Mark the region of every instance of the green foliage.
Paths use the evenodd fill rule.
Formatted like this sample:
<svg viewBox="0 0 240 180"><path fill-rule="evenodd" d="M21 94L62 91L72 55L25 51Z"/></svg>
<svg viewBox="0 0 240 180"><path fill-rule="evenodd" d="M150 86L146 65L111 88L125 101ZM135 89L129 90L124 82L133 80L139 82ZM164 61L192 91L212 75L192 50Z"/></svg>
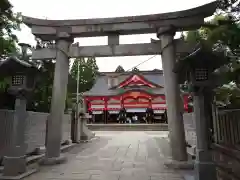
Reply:
<svg viewBox="0 0 240 180"><path fill-rule="evenodd" d="M28 106L27 108L30 110L40 112L49 112L51 103L52 95L52 91L54 76L54 72L55 64L52 59L47 61L45 60L41 62L44 69L42 73L41 72L41 77L37 83L32 96L29 101Z"/></svg>
<svg viewBox="0 0 240 180"><path fill-rule="evenodd" d="M230 15L233 19L237 19L240 11L240 1L238 0L218 0L218 10L226 14Z"/></svg>
<svg viewBox="0 0 240 180"><path fill-rule="evenodd" d="M87 91L91 89L95 81L96 76L98 71L98 67L96 63L96 59L94 57L91 57L87 58L83 58L75 59L71 69L71 73L72 81L73 82L69 83L69 91L73 93L76 93L77 84L78 66L78 61L79 63L79 92L83 92Z"/></svg>
<svg viewBox="0 0 240 180"><path fill-rule="evenodd" d="M220 104L236 106L240 106L239 92L240 92L238 83L240 83L236 81L237 72L239 75L240 63L240 28L239 19L240 1L234 0L219 0L219 8L217 11L217 15L215 15L213 19L208 22L201 28L199 30L187 32L185 39L187 41L194 44L204 41L213 51L224 52L225 56L231 61L222 67L218 69L218 73L220 74L221 78L221 85L215 89L217 100ZM186 86L182 86L186 92Z"/></svg>
<svg viewBox="0 0 240 180"><path fill-rule="evenodd" d="M20 15L19 13L15 14L12 11L12 6L9 0L1 0L0 3L0 59L5 59L8 55L12 54L16 54L18 51L17 44L16 44L18 41L17 36L12 32L15 30L20 30ZM4 92L6 88L9 83L6 78L1 78L0 81L0 92Z"/></svg>
<svg viewBox="0 0 240 180"><path fill-rule="evenodd" d="M18 41L17 36L12 32L15 30L20 30L20 15L19 13L15 14L12 11L12 6L9 0L1 0L0 3L0 12L1 10L0 19L0 58L6 57L7 55L15 53L18 51L16 44Z"/></svg>
<svg viewBox="0 0 240 180"><path fill-rule="evenodd" d="M27 109L29 110L41 112L49 112L51 104L52 95L52 91L54 76L55 63L54 60L43 60L45 61L41 61L37 62L40 63L42 67L42 69L41 76L37 82L36 87L34 90L33 94L32 92L32 96L29 100ZM54 44L54 42L53 41L49 42L41 41L40 39L36 39L37 42L36 49L46 48Z"/></svg>
<svg viewBox="0 0 240 180"><path fill-rule="evenodd" d="M220 105L222 105L230 107L240 107L240 90L235 84L231 83L230 84L221 86L222 87L218 87L215 91L217 102Z"/></svg>
<svg viewBox="0 0 240 180"><path fill-rule="evenodd" d="M10 83L10 78L8 77L4 77L6 78L0 78L0 92L4 92Z"/></svg>

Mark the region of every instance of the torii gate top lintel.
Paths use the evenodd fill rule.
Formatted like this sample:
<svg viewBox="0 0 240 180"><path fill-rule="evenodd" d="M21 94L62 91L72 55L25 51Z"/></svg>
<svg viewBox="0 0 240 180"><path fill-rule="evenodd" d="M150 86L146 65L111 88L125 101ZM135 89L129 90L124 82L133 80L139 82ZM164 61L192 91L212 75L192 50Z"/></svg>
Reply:
<svg viewBox="0 0 240 180"><path fill-rule="evenodd" d="M101 36L105 36L111 33L116 33L119 35L134 34L155 33L157 28L171 25L175 26L176 30L187 30L200 27L204 22L204 18L212 15L216 8L217 3L216 1L194 8L186 10L174 12L158 14L147 15L137 16L132 16L109 18L86 19L70 20L52 20L40 19L24 16L23 17L23 22L27 25L32 28L32 33L40 38L46 36L50 37L58 31L62 31L62 28L69 33L73 37L82 37Z"/></svg>

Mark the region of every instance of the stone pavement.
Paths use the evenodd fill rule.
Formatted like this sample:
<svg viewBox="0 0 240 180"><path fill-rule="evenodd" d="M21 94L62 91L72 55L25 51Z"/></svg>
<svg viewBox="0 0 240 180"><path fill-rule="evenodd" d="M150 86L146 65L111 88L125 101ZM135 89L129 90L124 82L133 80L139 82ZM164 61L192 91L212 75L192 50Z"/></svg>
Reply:
<svg viewBox="0 0 240 180"><path fill-rule="evenodd" d="M58 165L41 167L39 172L29 177L25 178L27 180L43 180L47 179L56 180L73 180L77 179L82 180L153 180L180 180L184 179L181 174L172 170L165 168L163 164L166 159L170 157L170 153L168 145L167 132L131 132L96 132L97 138L90 143L83 144L76 147L67 153L68 159L67 163Z"/></svg>

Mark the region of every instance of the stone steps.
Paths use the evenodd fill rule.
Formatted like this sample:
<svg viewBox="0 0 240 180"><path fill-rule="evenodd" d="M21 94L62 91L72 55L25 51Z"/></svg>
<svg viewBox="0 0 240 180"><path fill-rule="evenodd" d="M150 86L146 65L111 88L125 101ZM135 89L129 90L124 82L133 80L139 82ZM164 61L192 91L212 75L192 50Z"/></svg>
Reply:
<svg viewBox="0 0 240 180"><path fill-rule="evenodd" d="M168 131L168 124L158 123L160 124L87 124L88 128L93 131Z"/></svg>

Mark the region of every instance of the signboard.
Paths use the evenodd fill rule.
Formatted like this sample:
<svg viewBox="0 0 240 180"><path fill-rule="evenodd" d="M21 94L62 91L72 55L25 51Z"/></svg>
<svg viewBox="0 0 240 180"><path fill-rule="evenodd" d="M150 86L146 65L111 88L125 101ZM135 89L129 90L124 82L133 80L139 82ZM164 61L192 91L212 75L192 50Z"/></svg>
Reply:
<svg viewBox="0 0 240 180"><path fill-rule="evenodd" d="M149 107L149 104L124 104L124 107L127 108L131 108L140 107L138 108L142 107L146 108Z"/></svg>
<svg viewBox="0 0 240 180"><path fill-rule="evenodd" d="M166 111L162 110L154 110L154 113L158 114L162 114Z"/></svg>
<svg viewBox="0 0 240 180"><path fill-rule="evenodd" d="M121 109L121 104L108 104L107 107L109 109Z"/></svg>
<svg viewBox="0 0 240 180"><path fill-rule="evenodd" d="M110 114L118 114L120 112L118 111L109 111Z"/></svg>
<svg viewBox="0 0 240 180"><path fill-rule="evenodd" d="M104 105L99 104L101 105L93 105L92 103L91 108L94 109L104 109Z"/></svg>
<svg viewBox="0 0 240 180"><path fill-rule="evenodd" d="M138 112L146 112L146 108L132 108L130 109L126 109L127 112L135 112L133 113Z"/></svg>
<svg viewBox="0 0 240 180"><path fill-rule="evenodd" d="M130 98L134 98L135 99L139 97L144 97L148 99L151 97L151 96L146 93L137 91L131 91L131 92L124 94L123 97L124 99L129 97Z"/></svg>
<svg viewBox="0 0 240 180"><path fill-rule="evenodd" d="M153 109L158 108L166 108L166 104L152 104L152 107Z"/></svg>
<svg viewBox="0 0 240 180"><path fill-rule="evenodd" d="M102 114L104 112L102 111L92 111L92 114Z"/></svg>

